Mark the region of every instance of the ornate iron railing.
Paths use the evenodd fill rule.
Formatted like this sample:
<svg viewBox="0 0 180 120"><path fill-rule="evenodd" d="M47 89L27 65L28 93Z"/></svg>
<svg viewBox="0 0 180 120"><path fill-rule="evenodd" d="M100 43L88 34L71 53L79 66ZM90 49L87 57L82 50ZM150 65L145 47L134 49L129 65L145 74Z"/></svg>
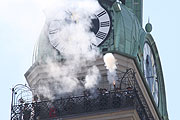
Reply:
<svg viewBox="0 0 180 120"><path fill-rule="evenodd" d="M51 101L46 101L26 103L22 102L21 103L12 105L11 114L11 120L56 120L62 118L68 117L70 115L74 115L91 113L100 111L104 111L114 109L124 109L122 108L136 109L139 116L141 120L153 120L152 115L148 108L146 103L142 95L140 96L141 92L136 90L138 87L136 82L135 75L132 69L129 69L119 80L119 87L114 87L114 89L110 91L108 91L104 89L99 89L94 93L97 95L86 94L89 92L84 92L84 95L80 96L73 97L73 96L66 98L62 98Z"/></svg>
<svg viewBox="0 0 180 120"><path fill-rule="evenodd" d="M98 111L102 111L110 109L134 108L136 109L139 115L142 120L148 120L148 118L144 109L137 95L135 90L127 90L125 91L114 91L102 93L97 93L99 94L95 97L91 96L83 96L64 98L53 101L33 102L35 103L23 104L13 106L13 110L17 112L16 113L15 116L11 116L14 117L11 119L16 120L36 120L40 119L44 120L45 119L58 118L62 118L65 116L70 115L74 115L82 113L86 113Z"/></svg>

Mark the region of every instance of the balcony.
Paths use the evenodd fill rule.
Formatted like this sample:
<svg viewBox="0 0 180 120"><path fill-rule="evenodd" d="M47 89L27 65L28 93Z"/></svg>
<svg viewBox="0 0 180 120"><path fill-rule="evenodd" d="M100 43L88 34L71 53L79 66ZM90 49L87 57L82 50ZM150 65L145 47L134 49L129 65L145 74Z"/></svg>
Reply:
<svg viewBox="0 0 180 120"><path fill-rule="evenodd" d="M95 93L91 94L88 90L85 90L83 95L77 96L71 96L64 98L57 99L49 101L40 101L38 102L36 97L36 100L32 102L27 103L26 104L22 98L18 99L18 103L14 102L12 102L11 111L11 120L61 120L70 117L75 117L81 115L86 115L94 113L110 111L129 109L134 109L137 111L138 115L141 120L153 120L152 114L151 113L147 106L147 104L141 93L138 88L134 74L135 73L131 70L127 70L127 72L122 74L119 84L119 87L114 86L114 89L109 91L105 89L97 88ZM15 91L13 91L12 98L13 99L15 98L15 94L14 96ZM133 83L132 85L132 80L134 81Z"/></svg>

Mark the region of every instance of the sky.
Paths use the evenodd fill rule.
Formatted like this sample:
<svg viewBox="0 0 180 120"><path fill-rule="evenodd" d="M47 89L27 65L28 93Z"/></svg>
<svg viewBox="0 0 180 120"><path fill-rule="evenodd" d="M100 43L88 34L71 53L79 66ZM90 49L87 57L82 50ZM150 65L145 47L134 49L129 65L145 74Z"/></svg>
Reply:
<svg viewBox="0 0 180 120"><path fill-rule="evenodd" d="M0 110L1 116L1 120L6 120L10 119L11 92L12 87L19 83L25 84L26 82L24 77L24 73L29 69L32 64L32 59L33 51L35 43L38 39L45 20L45 14L44 9L51 4L48 0L0 0L0 78L1 82L0 87L0 93L1 97L0 102L1 109ZM150 22L154 28L151 33L156 43L159 53L163 70L165 82L167 102L168 111L170 120L179 120L180 96L178 88L180 84L179 72L180 64L180 41L179 37L180 31L180 13L179 15L180 7L179 8L180 0L173 0L169 1L165 0L144 0L143 13L143 28L148 21L148 17L150 18Z"/></svg>

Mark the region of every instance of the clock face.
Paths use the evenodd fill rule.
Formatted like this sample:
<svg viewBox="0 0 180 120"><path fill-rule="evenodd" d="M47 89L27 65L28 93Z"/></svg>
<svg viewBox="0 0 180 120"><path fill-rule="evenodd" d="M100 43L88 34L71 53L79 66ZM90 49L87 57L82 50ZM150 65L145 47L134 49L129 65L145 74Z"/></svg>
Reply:
<svg viewBox="0 0 180 120"><path fill-rule="evenodd" d="M60 20L53 20L55 21L51 21L49 25L49 26L48 30L49 28L48 32L50 32L48 34L51 45L57 49L57 50L62 51L63 51L63 43L62 42L64 41L60 41L59 38L59 32L61 28L62 27L60 27L62 23L61 22Z"/></svg>
<svg viewBox="0 0 180 120"><path fill-rule="evenodd" d="M106 38L110 30L111 22L110 23L110 18L107 12L104 8L100 8L95 14L95 18L93 19L92 20L92 26L91 30L95 33L96 37L96 39L97 43L92 43L95 44L97 46L101 44Z"/></svg>
<svg viewBox="0 0 180 120"><path fill-rule="evenodd" d="M156 69L157 71L156 64L151 48L148 43L145 43L144 46L144 54L143 58L144 66L144 73L146 80L147 83L153 96L156 103L158 106L158 85L157 74Z"/></svg>
<svg viewBox="0 0 180 120"><path fill-rule="evenodd" d="M92 19L92 27L89 29L95 34L96 38L96 42L92 43L93 45L97 46L101 44L107 37L108 34L110 30L110 24L111 26L110 19L110 18L107 12L104 8L101 7L98 11L96 11L94 15L94 19ZM58 39L60 35L59 36L59 31L61 31L61 26L65 24L70 24L72 22L77 23L75 22L77 21L72 19L72 14L71 12L67 12L69 16L69 17L65 19L65 23L61 20L54 20L49 23L48 30L48 35L51 45L61 52L64 48L63 49L63 45L65 41L61 41Z"/></svg>

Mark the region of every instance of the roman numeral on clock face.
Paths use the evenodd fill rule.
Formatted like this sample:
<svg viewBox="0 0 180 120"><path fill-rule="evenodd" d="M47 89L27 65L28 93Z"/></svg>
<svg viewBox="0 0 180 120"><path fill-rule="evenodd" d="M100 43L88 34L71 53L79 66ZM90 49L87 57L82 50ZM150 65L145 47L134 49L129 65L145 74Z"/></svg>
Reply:
<svg viewBox="0 0 180 120"><path fill-rule="evenodd" d="M106 22L102 22L100 23L100 27L106 27L110 26L110 21L104 21Z"/></svg>
<svg viewBox="0 0 180 120"><path fill-rule="evenodd" d="M100 17L106 14L106 11L104 10L98 14L97 17Z"/></svg>
<svg viewBox="0 0 180 120"><path fill-rule="evenodd" d="M103 40L106 36L108 34L100 31L99 31L96 35L97 39L98 38Z"/></svg>

